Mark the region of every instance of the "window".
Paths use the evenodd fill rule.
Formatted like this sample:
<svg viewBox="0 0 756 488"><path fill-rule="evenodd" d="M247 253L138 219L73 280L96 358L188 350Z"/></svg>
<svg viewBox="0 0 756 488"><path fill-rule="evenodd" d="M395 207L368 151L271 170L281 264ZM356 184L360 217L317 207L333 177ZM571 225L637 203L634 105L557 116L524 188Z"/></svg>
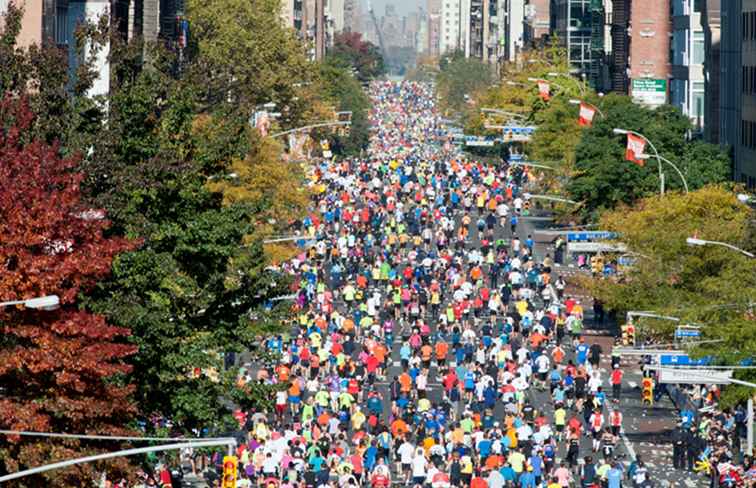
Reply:
<svg viewBox="0 0 756 488"><path fill-rule="evenodd" d="M68 44L68 11L67 7L62 6L58 6L56 10L55 42L59 46L63 45Z"/></svg>
<svg viewBox="0 0 756 488"><path fill-rule="evenodd" d="M680 30L676 30L673 32L672 45L672 57L674 65L685 65L685 35L686 31Z"/></svg>
<svg viewBox="0 0 756 488"><path fill-rule="evenodd" d="M693 11L697 13L699 13L703 11L703 0L693 0Z"/></svg>
<svg viewBox="0 0 756 488"><path fill-rule="evenodd" d="M701 120L704 116L705 100L705 82L693 82L692 87L690 115L697 119L697 123L700 125Z"/></svg>
<svg viewBox="0 0 756 488"><path fill-rule="evenodd" d="M692 57L691 64L703 64L705 57L705 48L704 33L701 31L694 31L693 34Z"/></svg>

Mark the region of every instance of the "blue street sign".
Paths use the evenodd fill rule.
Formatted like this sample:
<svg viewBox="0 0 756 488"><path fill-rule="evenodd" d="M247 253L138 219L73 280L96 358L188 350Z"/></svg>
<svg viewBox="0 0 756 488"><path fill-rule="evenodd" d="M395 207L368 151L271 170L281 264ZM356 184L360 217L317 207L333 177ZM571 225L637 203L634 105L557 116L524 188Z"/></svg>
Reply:
<svg viewBox="0 0 756 488"><path fill-rule="evenodd" d="M569 242L584 242L596 240L607 240L616 238L618 234L614 232L604 231L586 231L582 232L572 232L567 234L567 238Z"/></svg>
<svg viewBox="0 0 756 488"><path fill-rule="evenodd" d="M671 355L660 355L660 365L665 366L705 366L711 362L711 357L704 357L700 359L693 359L684 354L676 355L669 354Z"/></svg>
<svg viewBox="0 0 756 488"><path fill-rule="evenodd" d="M675 332L675 337L678 338L701 337L701 331L697 329L678 328Z"/></svg>

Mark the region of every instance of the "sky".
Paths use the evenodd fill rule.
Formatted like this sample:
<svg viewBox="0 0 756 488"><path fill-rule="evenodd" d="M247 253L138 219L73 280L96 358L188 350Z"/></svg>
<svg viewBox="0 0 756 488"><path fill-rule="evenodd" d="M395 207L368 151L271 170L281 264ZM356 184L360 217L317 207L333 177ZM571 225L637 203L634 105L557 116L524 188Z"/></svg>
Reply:
<svg viewBox="0 0 756 488"><path fill-rule="evenodd" d="M418 10L418 5L428 3L423 0L370 0L377 16L380 18L385 11L385 4L393 4L396 8L399 15L406 15L411 12ZM363 12L367 13L367 8L368 0L361 0Z"/></svg>

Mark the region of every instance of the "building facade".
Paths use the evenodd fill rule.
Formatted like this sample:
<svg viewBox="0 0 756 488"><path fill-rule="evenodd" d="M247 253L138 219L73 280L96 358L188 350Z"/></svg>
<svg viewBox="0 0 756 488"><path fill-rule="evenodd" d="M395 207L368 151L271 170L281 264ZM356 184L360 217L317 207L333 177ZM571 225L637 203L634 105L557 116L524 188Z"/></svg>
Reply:
<svg viewBox="0 0 756 488"><path fill-rule="evenodd" d="M525 45L525 25L526 9L525 0L500 0L503 4L503 14L504 16L502 38L503 38L502 61L509 62L514 62Z"/></svg>
<svg viewBox="0 0 756 488"><path fill-rule="evenodd" d="M670 40L672 29L670 2L655 0L633 0L626 3L620 14L615 1L615 15L627 16L628 47L622 47L628 54L626 70L629 92L636 102L652 107L660 106L668 101L669 80L671 76L670 49Z"/></svg>
<svg viewBox="0 0 756 488"><path fill-rule="evenodd" d="M439 50L441 55L453 53L458 50L469 54L469 46L468 42L470 19L470 0L441 0L441 20L439 44Z"/></svg>
<svg viewBox="0 0 756 488"><path fill-rule="evenodd" d="M733 159L733 178L752 189L756 188L756 0L728 0L721 3L721 36L720 55L721 65L720 126L719 135L721 146L730 149Z"/></svg>
<svg viewBox="0 0 756 488"><path fill-rule="evenodd" d="M428 22L428 44L427 51L430 56L437 57L440 55L440 49L442 9L442 0L427 0Z"/></svg>
<svg viewBox="0 0 756 488"><path fill-rule="evenodd" d="M680 108L683 113L690 118L697 132L702 134L705 121L705 109L706 78L704 70L704 64L706 59L705 36L702 20L705 16L704 2L700 0L672 0L672 38L671 51L672 61L669 94L670 103Z"/></svg>
<svg viewBox="0 0 756 488"><path fill-rule="evenodd" d="M526 0L524 7L524 17L523 42L526 48L532 48L544 44L548 39L550 32L550 8L551 0Z"/></svg>
<svg viewBox="0 0 756 488"><path fill-rule="evenodd" d="M551 11L551 29L557 36L561 45L566 48L572 73L579 76L588 73L591 67L591 39L592 31L591 0L553 0Z"/></svg>

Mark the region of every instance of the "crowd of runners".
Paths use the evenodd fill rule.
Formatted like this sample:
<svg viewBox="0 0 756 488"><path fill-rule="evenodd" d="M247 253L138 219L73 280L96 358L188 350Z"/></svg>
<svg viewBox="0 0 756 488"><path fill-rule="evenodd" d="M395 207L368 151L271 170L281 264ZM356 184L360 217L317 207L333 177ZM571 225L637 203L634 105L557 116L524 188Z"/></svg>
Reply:
<svg viewBox="0 0 756 488"><path fill-rule="evenodd" d="M289 339L272 338L266 346L281 356L266 380L287 386L275 397L275 412L253 418L249 442L239 447L241 486L319 487L332 486L522 487L534 488L646 486L652 482L643 461L622 458L618 442L623 414L614 408L621 392L622 370L616 357L610 369L600 369L601 350L582 341L583 306L565 294L565 285L548 254L536 252L534 238L523 231L522 196L529 174L521 167L487 165L468 160L445 144L445 133L428 84L375 82L370 87L372 136L368 154L364 159L327 160L317 168L313 213L303 220L303 233L311 244L304 254L281 267L298 278L295 331ZM548 392L546 404L534 402L533 391Z"/></svg>

